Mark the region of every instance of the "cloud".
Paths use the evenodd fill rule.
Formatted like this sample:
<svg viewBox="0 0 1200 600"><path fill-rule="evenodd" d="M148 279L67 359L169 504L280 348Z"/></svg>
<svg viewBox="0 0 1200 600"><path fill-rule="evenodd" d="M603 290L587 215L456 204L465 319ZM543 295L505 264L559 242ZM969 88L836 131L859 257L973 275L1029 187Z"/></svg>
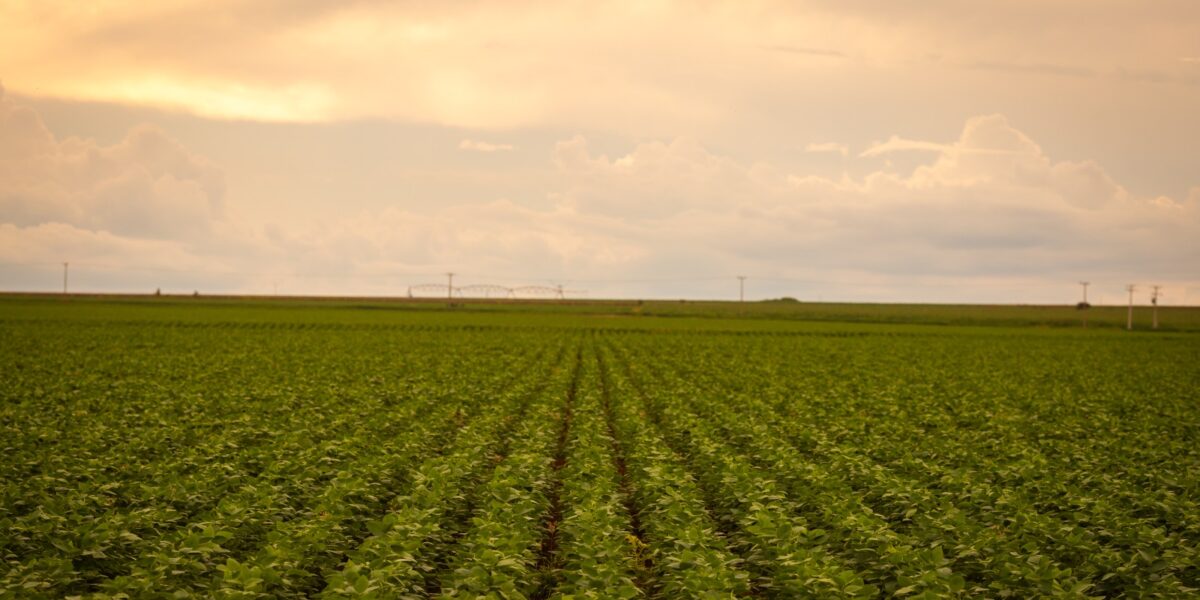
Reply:
<svg viewBox="0 0 1200 600"><path fill-rule="evenodd" d="M766 165L744 165L730 158L713 154L697 141L689 138L678 138L669 142L656 141L639 144L628 153L616 158L594 154L586 137L576 136L555 145L554 161L565 182L564 189L551 193L553 197L582 211L635 220L667 218L690 211L732 208L753 198L760 202L786 191L784 174Z"/></svg>
<svg viewBox="0 0 1200 600"><path fill-rule="evenodd" d="M848 154L849 150L847 146L843 144L831 142L825 143L809 143L804 147L805 152L814 153L833 153L838 154L845 158Z"/></svg>
<svg viewBox="0 0 1200 600"><path fill-rule="evenodd" d="M463 150L488 153L497 152L505 152L514 150L515 146L511 144L499 143L492 143L467 139L463 139L459 145L459 149Z"/></svg>
<svg viewBox="0 0 1200 600"><path fill-rule="evenodd" d="M407 284L438 281L437 273L453 269L465 282L536 283L551 279L573 281L597 296L713 296L725 288L713 278L739 273L764 278L806 283L777 283L778 294L821 288L828 298L887 300L1040 301L1057 298L1059 282L1149 280L1195 286L1194 264L1200 263L1200 186L1181 199L1136 196L1094 161L1058 161L1001 114L970 118L954 140L890 139L867 150L868 157L913 148L929 153L909 172L882 171L837 180L723 155L690 138L641 142L613 156L599 152L582 134L557 142L543 180L549 182L541 197L477 198L453 204L430 203L351 211L311 226L250 222L225 204L223 172L158 129L137 126L114 145L50 135L36 113L3 100L0 109L0 264L50 264L38 273L5 269L8 285L53 288L55 266L69 259L83 289L268 292L274 280L288 293L397 294ZM908 288L914 281L939 284L927 290ZM820 151L840 151L837 144L818 144Z"/></svg>
<svg viewBox="0 0 1200 600"><path fill-rule="evenodd" d="M1198 32L1195 7L1181 3L1147 12L1125 2L1089 7L1088 19L1080 20L1077 0L1005 3L968 8L942 1L902 8L875 1L835 3L709 3L699 8L687 2L567 4L540 2L487 3L287 2L228 0L217 10L199 0L152 3L112 0L91 14L67 2L7 2L0 37L6 41L0 67L16 94L143 105L187 111L215 118L306 122L381 118L489 130L547 126L560 130L617 129L632 136L693 134L698 126L717 127L776 98L795 98L818 88L856 109L869 96L888 106L919 90L896 93L898 87L921 87L945 103L947 94L936 91L957 79L929 75L927 56L945 56L946 63L1017 74L1081 76L1111 72L1121 65L1148 65L1193 51ZM813 60L777 60L784 54ZM924 109L924 97L907 100Z"/></svg>
<svg viewBox="0 0 1200 600"><path fill-rule="evenodd" d="M906 175L873 172L859 181L836 181L814 176L786 175L762 165L744 165L716 155L689 141L643 144L619 159L588 153L586 141L579 137L559 145L560 164L574 186L564 195L583 211L639 215L632 235L644 229L654 232L638 240L652 257L667 247L705 250L708 272L774 271L882 273L918 277L1058 277L1081 271L1137 276L1189 277L1189 263L1200 258L1195 239L1200 239L1200 204L1133 196L1093 162L1053 161L1038 145L999 114L968 119L958 139L950 142L918 141L896 145L934 152L933 158ZM695 261L681 263L675 270L696 273Z"/></svg>
<svg viewBox="0 0 1200 600"><path fill-rule="evenodd" d="M1076 165L1065 163L1053 165L1037 143L1022 132L1011 126L1004 116L995 114L975 117L967 120L958 140L948 144L935 142L905 139L894 136L885 142L875 144L859 155L863 157L876 156L905 151L934 152L934 162L919 165L907 182L921 187L962 186L977 183L1028 179L1041 186L1055 179L1048 174L1055 169L1063 172L1088 171L1092 178L1099 178L1092 172L1100 170L1094 164Z"/></svg>
<svg viewBox="0 0 1200 600"><path fill-rule="evenodd" d="M1069 273L1102 271L1115 277L1150 276L1185 278L1200 254L1200 203L1135 197L1093 161L1053 161L1037 143L999 114L969 118L957 139L950 142L894 139L868 151L868 155L915 148L934 154L908 174L876 172L854 182L783 173L766 165L748 165L714 154L690 140L644 143L618 159L593 154L580 136L558 145L558 167L567 176L568 188L560 196L581 212L630 216L635 226L626 231L652 257L667 248L691 248L714 254L707 266L712 271L810 269L819 272L864 272L921 277L1070 277ZM695 262L675 269L695 272Z"/></svg>
<svg viewBox="0 0 1200 600"><path fill-rule="evenodd" d="M898 136L893 136L886 141L874 143L858 156L863 157L869 157L883 155L897 152L920 151L941 153L949 148L944 144L925 141L905 139Z"/></svg>
<svg viewBox="0 0 1200 600"><path fill-rule="evenodd" d="M56 139L33 110L16 105L0 95L0 214L5 222L21 226L58 223L125 236L150 239L187 239L206 234L223 213L225 186L223 172L204 158L189 152L159 129L148 125L132 129L118 143L108 146L76 138Z"/></svg>

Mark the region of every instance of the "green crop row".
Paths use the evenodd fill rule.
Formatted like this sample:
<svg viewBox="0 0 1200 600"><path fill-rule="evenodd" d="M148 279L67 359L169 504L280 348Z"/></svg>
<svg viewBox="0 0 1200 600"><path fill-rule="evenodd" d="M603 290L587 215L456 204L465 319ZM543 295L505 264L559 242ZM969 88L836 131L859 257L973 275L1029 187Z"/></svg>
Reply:
<svg viewBox="0 0 1200 600"><path fill-rule="evenodd" d="M560 370L551 384L529 408L527 415L515 430L506 454L497 458L497 463L490 476L473 495L468 528L456 542L453 555L438 581L439 596L447 598L524 598L533 593L539 585L539 551L543 544L544 519L552 510L552 482L563 439L570 425L570 413L578 370L577 361L570 369Z"/></svg>
<svg viewBox="0 0 1200 600"><path fill-rule="evenodd" d="M610 598L615 600L639 598L642 594L634 580L639 540L632 533L631 518L626 503L603 402L598 369L590 352L581 357L580 375L572 403L570 425L564 450L563 465L557 472L561 482L559 501L564 507L561 521L555 524L557 548L553 560L553 597L561 600Z"/></svg>
<svg viewBox="0 0 1200 600"><path fill-rule="evenodd" d="M638 406L635 392L625 378L609 369L610 353L606 350L601 361L603 382L614 430L618 433L638 517L645 539L635 541L652 566L654 584L657 594L665 598L724 598L744 596L749 593L750 574L741 568L743 561L731 552L726 539L717 531L717 524L710 515L699 486L681 458L670 451L665 440L651 426Z"/></svg>
<svg viewBox="0 0 1200 600"><path fill-rule="evenodd" d="M348 562L328 578L323 595L330 598L343 597L388 598L421 597L437 582L443 556L461 533L458 525L469 516L468 506L481 482L487 479L509 451L513 433L522 429L531 405L553 400L554 396L546 391L549 382L559 380L564 369L556 359L557 370L543 380L531 379L509 393L493 398L486 416L465 428L449 451L421 462L410 475L412 486L409 493L393 500L384 516L366 525L372 534L348 554Z"/></svg>

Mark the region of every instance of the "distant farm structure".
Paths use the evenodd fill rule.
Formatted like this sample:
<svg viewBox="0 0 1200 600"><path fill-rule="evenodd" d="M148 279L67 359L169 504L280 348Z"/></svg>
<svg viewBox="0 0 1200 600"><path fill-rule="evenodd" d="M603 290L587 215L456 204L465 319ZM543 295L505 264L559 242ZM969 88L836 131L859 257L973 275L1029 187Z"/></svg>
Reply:
<svg viewBox="0 0 1200 600"><path fill-rule="evenodd" d="M586 290L565 289L563 285L557 284L551 286L537 285L506 286L495 284L473 284L454 287L450 278L446 284L420 284L408 286L406 295L410 298L430 298L443 297L447 298L520 299L552 299L561 300L569 298L579 298L586 295Z"/></svg>

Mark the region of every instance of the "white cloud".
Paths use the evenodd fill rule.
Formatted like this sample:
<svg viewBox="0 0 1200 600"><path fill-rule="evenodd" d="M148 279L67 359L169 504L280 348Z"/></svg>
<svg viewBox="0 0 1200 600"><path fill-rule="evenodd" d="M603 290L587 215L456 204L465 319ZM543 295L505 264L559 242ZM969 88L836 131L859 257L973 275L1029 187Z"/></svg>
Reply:
<svg viewBox="0 0 1200 600"><path fill-rule="evenodd" d="M273 279L291 293L392 293L451 269L466 281L490 277L511 284L556 280L663 280L659 283L582 283L596 295L713 295L713 288L670 283L672 278L708 278L744 273L823 282L826 296L846 299L1044 301L1039 292L1078 278L1195 283L1194 264L1200 264L1200 186L1185 199L1136 197L1093 161L1057 161L999 114L968 119L957 139L946 141L892 139L876 147L873 156L912 146L933 154L909 172L876 172L857 179L830 179L722 156L689 138L644 142L615 157L597 153L582 135L556 144L544 198L479 199L456 204L354 211L310 228L244 222L234 207L225 208L222 171L156 129L139 126L114 145L50 135L34 112L0 99L0 262L56 265L63 261L105 269L89 285L142 291L162 286L262 293ZM942 282L932 291L901 287L912 282Z"/></svg>
<svg viewBox="0 0 1200 600"><path fill-rule="evenodd" d="M893 136L884 142L876 142L858 155L861 157L869 157L882 155L897 152L916 151L935 152L939 153L946 150L947 146L943 144L925 141L905 139L898 136Z"/></svg>
<svg viewBox="0 0 1200 600"><path fill-rule="evenodd" d="M819 273L847 271L932 277L1072 277L1071 273L1106 273L1114 277L1191 277L1192 264L1200 260L1200 203L1135 197L1094 162L1054 161L1030 138L998 114L968 119L957 141L945 142L910 140L890 144L887 149L914 148L934 153L931 159L907 174L876 172L854 182L801 175L785 175L767 165L747 165L711 153L691 140L645 143L617 159L593 155L581 136L559 144L555 157L568 185L560 196L583 212L625 216L638 226L626 232L653 256L682 247L707 256L708 264L675 264L680 270L713 272L814 270Z"/></svg>
<svg viewBox="0 0 1200 600"><path fill-rule="evenodd" d="M602 214L635 221L646 219L662 219L696 210L732 210L739 206L769 201L770 197L785 193L785 176L767 165L743 165L730 158L713 154L693 139L681 138L668 142L648 142L640 144L627 154L614 159L604 155L593 155L586 139L580 135L555 145L555 164L564 177L565 187L553 193L554 197L577 207L582 212Z"/></svg>
<svg viewBox="0 0 1200 600"><path fill-rule="evenodd" d="M34 111L14 105L0 94L0 212L4 222L24 226L59 223L136 238L185 239L206 233L223 212L224 180L221 170L203 158L190 153L156 127L144 126L131 130L119 143L104 147L93 141L74 138L60 140L51 134Z"/></svg>
<svg viewBox="0 0 1200 600"><path fill-rule="evenodd" d="M503 143L493 143L467 139L463 139L459 145L459 149L463 150L481 152L487 153L511 151L515 149L515 145Z"/></svg>

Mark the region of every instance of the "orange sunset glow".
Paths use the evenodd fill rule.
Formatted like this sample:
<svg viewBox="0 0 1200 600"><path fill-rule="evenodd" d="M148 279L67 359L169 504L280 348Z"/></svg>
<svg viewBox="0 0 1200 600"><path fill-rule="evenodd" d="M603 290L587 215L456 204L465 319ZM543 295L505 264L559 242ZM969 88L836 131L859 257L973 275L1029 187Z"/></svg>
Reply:
<svg viewBox="0 0 1200 600"><path fill-rule="evenodd" d="M826 2L409 3L405 2L23 2L0 2L0 266L9 289L53 288L58 264L76 262L80 284L99 291L180 291L392 294L451 269L479 282L577 281L600 296L727 297L736 273L759 280L754 293L851 300L1057 302L1082 278L1095 279L1097 298L1118 301L1129 281L1168 285L1164 302L1198 302L1200 251L1200 8L1189 2L924 2L911 5L872 1Z"/></svg>

